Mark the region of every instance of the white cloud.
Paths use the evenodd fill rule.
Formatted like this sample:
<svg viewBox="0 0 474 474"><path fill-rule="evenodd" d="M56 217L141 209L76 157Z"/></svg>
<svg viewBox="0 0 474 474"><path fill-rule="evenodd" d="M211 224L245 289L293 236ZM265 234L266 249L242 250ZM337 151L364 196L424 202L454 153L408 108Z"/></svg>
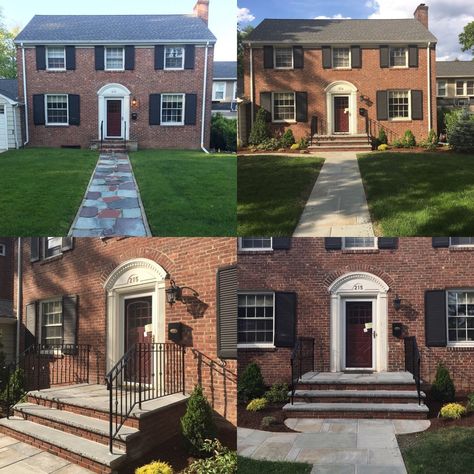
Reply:
<svg viewBox="0 0 474 474"><path fill-rule="evenodd" d="M248 23L254 20L255 16L251 14L250 10L247 8L239 8L238 6L237 11L237 19L238 23Z"/></svg>
<svg viewBox="0 0 474 474"><path fill-rule="evenodd" d="M313 19L351 19L351 17L346 17L339 13L338 14L331 16L331 17L323 15L319 16L317 16Z"/></svg>
<svg viewBox="0 0 474 474"><path fill-rule="evenodd" d="M473 57L468 53L462 53L458 40L458 36L462 31L466 24L474 21L474 13L472 7L472 0L430 0L429 5L429 27L431 32L438 38L437 51L437 58L445 60L448 59L460 59L469 60ZM366 6L375 10L368 18L412 18L416 7L420 4L420 0L368 0Z"/></svg>

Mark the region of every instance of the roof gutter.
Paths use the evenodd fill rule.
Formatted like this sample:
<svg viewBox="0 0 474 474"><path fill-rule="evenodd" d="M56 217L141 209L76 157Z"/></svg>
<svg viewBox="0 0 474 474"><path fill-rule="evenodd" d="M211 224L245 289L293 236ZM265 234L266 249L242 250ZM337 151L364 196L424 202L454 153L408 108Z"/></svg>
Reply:
<svg viewBox="0 0 474 474"><path fill-rule="evenodd" d="M16 315L17 319L16 324L16 350L15 355L17 365L19 361L20 347L20 338L21 320L22 288L22 238L18 236L17 245L17 288Z"/></svg>
<svg viewBox="0 0 474 474"><path fill-rule="evenodd" d="M203 91L202 106L201 129L201 141L200 145L202 150L207 154L210 152L204 147L205 127L206 106L207 92L207 87L208 65L208 55L209 41L206 45L205 56L205 60L203 80Z"/></svg>
<svg viewBox="0 0 474 474"><path fill-rule="evenodd" d="M22 55L22 68L23 90L24 96L25 118L25 141L22 146L26 146L29 142L29 128L28 105L27 88L26 81L26 72L25 53L25 49L23 43L21 43Z"/></svg>
<svg viewBox="0 0 474 474"><path fill-rule="evenodd" d="M428 135L432 128L432 111L431 113L432 106L431 101L432 103L432 90L431 67L431 42L428 42L427 49L427 70L428 92Z"/></svg>
<svg viewBox="0 0 474 474"><path fill-rule="evenodd" d="M15 148L17 149L19 148L18 137L17 118L16 110L18 110L19 105L20 104L16 103L12 105L15 109L13 111L14 131L15 139Z"/></svg>
<svg viewBox="0 0 474 474"><path fill-rule="evenodd" d="M251 44L250 46L250 52L249 56L250 66L249 70L250 76L250 94L251 112L250 117L251 115L251 127L253 127L254 121L254 109L255 111L254 102L254 91L253 70L253 49Z"/></svg>

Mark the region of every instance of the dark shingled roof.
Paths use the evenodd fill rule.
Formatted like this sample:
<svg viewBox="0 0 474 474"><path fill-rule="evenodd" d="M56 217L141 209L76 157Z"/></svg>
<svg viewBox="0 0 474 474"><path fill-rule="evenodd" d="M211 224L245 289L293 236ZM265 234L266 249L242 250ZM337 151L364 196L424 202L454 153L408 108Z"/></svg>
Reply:
<svg viewBox="0 0 474 474"><path fill-rule="evenodd" d="M400 43L437 41L435 36L416 19L353 19L346 20L332 19L328 20L292 19L265 19L251 32L246 41L253 42L305 43L318 44L350 43L393 42Z"/></svg>
<svg viewBox="0 0 474 474"><path fill-rule="evenodd" d="M0 79L0 94L1 94L15 101L19 100L18 99L18 80L16 79Z"/></svg>
<svg viewBox="0 0 474 474"><path fill-rule="evenodd" d="M237 79L237 61L214 61L214 68L213 79Z"/></svg>
<svg viewBox="0 0 474 474"><path fill-rule="evenodd" d="M436 61L437 77L465 77L467 76L474 77L474 61Z"/></svg>
<svg viewBox="0 0 474 474"><path fill-rule="evenodd" d="M97 43L118 42L132 42L183 41L206 40L214 42L216 38L201 19L192 15L35 15L15 39L15 43L65 43L92 42Z"/></svg>

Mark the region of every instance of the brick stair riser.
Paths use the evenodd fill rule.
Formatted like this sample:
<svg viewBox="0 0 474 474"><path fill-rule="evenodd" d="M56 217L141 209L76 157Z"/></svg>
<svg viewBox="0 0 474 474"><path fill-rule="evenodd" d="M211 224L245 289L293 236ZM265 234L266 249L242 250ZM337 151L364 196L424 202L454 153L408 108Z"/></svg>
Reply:
<svg viewBox="0 0 474 474"><path fill-rule="evenodd" d="M296 390L342 390L340 391L349 390L356 390L360 391L365 390L370 390L374 391L379 390L405 390L412 391L416 389L414 384L332 384L310 383L301 382L296 384Z"/></svg>
<svg viewBox="0 0 474 474"><path fill-rule="evenodd" d="M427 419L427 414L415 412L414 413L406 412L388 412L382 411L378 412L354 411L346 412L348 411L319 411L315 412L307 411L284 411L288 418L344 418L377 419Z"/></svg>
<svg viewBox="0 0 474 474"><path fill-rule="evenodd" d="M335 397L319 397L315 396L309 397L303 397L295 396L294 399L295 402L313 403L383 403L418 403L418 398L416 397L407 398L401 397L397 398L397 397L352 397L345 396Z"/></svg>
<svg viewBox="0 0 474 474"><path fill-rule="evenodd" d="M308 149L313 152L368 152L372 151L371 148L352 148L336 147L332 148L322 147L316 147L312 146L314 147L309 147Z"/></svg>

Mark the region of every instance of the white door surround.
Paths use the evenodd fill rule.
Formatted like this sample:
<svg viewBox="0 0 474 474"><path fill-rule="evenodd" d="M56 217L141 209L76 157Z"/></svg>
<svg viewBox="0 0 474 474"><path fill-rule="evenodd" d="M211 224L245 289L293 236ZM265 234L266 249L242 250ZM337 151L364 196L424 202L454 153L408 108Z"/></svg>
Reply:
<svg viewBox="0 0 474 474"><path fill-rule="evenodd" d="M339 372L345 369L345 304L347 300L373 301L372 305L373 331L375 335L373 342L373 371L387 371L388 367L388 285L378 276L364 272L352 272L338 278L327 288L331 295L330 310L330 372Z"/></svg>
<svg viewBox="0 0 474 474"><path fill-rule="evenodd" d="M121 100L122 104L121 137L129 140L130 120L129 121L130 113L130 97L131 93L129 89L122 85L115 83L107 84L100 88L97 93L98 97L98 137L100 140L101 124L103 121L104 138L106 137L107 129L107 113L106 100L109 99ZM116 138L121 138L119 137L113 137Z"/></svg>
<svg viewBox="0 0 474 474"><path fill-rule="evenodd" d="M124 303L126 298L142 296L152 296L152 332L154 342L165 342L165 313L166 299L165 290L167 273L162 267L152 260L141 258L137 258L122 263L112 272L105 282L104 287L107 293L107 327L106 369L108 372L124 354L125 340L125 324Z"/></svg>
<svg viewBox="0 0 474 474"><path fill-rule="evenodd" d="M345 81L334 81L325 88L326 95L327 115L327 134L330 135L334 134L334 122L335 118L334 107L334 96L348 96L349 100L349 133L350 135L357 134L357 119L358 115L357 106L357 102L358 92L356 87L352 83Z"/></svg>

